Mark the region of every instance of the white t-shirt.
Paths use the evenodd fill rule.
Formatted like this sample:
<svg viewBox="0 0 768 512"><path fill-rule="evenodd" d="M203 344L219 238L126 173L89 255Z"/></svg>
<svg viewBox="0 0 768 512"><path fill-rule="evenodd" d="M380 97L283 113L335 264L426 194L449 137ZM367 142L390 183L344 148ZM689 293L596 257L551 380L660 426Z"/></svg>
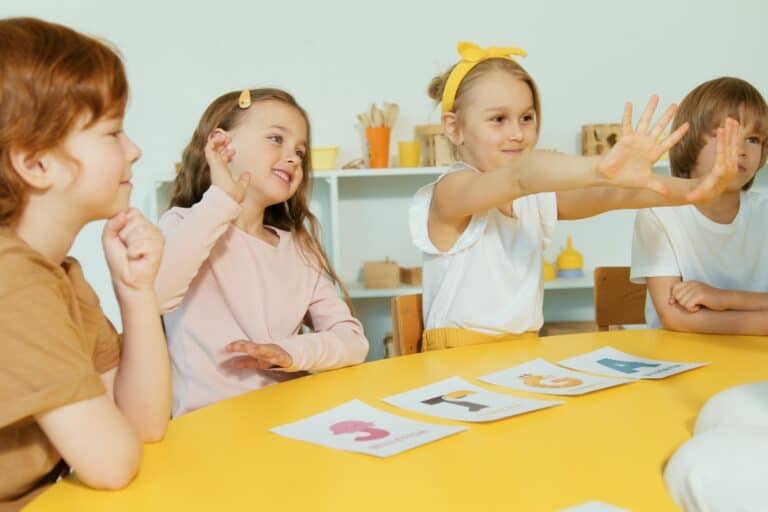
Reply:
<svg viewBox="0 0 768 512"><path fill-rule="evenodd" d="M543 293L542 262L543 252L551 239L557 219L556 197L554 193L535 194L515 199L512 204L514 217L507 217L496 209L473 215L468 226L449 250L440 252L431 242L428 232L428 219L434 185L447 174L467 169L476 170L464 163L457 163L433 183L422 187L416 194L409 210L410 229L413 242L423 253L423 305L425 329L445 327L459 327L493 334L506 333L519 333L538 330L543 322Z"/></svg>
<svg viewBox="0 0 768 512"><path fill-rule="evenodd" d="M645 283L645 277L668 276L680 276L683 281L696 280L718 288L746 291L768 292L768 232L765 225L768 220L768 195L747 191L741 193L740 209L731 224L719 224L706 217L692 205L652 208L638 211L635 222L632 255L631 279L634 283ZM662 327L659 318L648 293L645 306L646 323L651 327Z"/></svg>

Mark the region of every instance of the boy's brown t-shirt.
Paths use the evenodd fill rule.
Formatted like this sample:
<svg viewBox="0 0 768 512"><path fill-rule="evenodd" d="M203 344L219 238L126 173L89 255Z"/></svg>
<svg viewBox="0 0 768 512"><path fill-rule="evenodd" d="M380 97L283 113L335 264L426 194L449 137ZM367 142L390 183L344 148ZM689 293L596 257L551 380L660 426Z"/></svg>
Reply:
<svg viewBox="0 0 768 512"><path fill-rule="evenodd" d="M99 376L117 365L120 353L119 336L101 309L97 296L85 279L79 262L69 257L58 267L30 247L7 228L0 227L0 511L20 508L41 485L41 481L54 470L62 458L35 421L34 415L69 404L96 397L107 392Z"/></svg>

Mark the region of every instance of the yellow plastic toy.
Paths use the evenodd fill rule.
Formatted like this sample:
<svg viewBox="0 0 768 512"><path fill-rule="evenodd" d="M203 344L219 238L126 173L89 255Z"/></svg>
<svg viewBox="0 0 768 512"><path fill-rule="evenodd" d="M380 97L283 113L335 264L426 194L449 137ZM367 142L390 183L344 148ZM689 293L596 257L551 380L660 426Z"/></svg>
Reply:
<svg viewBox="0 0 768 512"><path fill-rule="evenodd" d="M556 273L554 265L546 260L542 260L543 268L542 272L544 281L553 281L556 277Z"/></svg>
<svg viewBox="0 0 768 512"><path fill-rule="evenodd" d="M557 277L564 278L583 277L583 256L572 247L572 237L568 235L566 249L561 252L557 259L557 265L558 269L557 273Z"/></svg>

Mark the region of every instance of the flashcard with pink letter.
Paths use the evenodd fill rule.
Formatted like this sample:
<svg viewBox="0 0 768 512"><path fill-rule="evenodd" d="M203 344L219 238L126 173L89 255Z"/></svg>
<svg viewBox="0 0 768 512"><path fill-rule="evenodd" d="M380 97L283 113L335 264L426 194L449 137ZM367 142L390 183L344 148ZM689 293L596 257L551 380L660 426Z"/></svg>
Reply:
<svg viewBox="0 0 768 512"><path fill-rule="evenodd" d="M633 380L619 379L595 376L576 372L553 364L543 359L536 359L495 373L479 377L479 380L497 385L524 391L547 394L572 396L584 394L603 389L633 382Z"/></svg>
<svg viewBox="0 0 768 512"><path fill-rule="evenodd" d="M269 429L274 433L291 438L342 450L357 452L382 457L388 457L447 436L466 430L466 427L437 425L408 419L382 411L357 400L352 400L337 407L299 421Z"/></svg>

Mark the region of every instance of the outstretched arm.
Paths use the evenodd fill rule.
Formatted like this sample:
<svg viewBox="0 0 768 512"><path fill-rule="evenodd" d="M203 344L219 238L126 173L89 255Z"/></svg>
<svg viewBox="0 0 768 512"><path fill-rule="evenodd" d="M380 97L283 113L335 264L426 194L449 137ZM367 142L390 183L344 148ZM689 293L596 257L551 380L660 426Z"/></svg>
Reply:
<svg viewBox="0 0 768 512"><path fill-rule="evenodd" d="M664 195L645 189L625 189L613 187L599 187L588 189L561 191L557 193L558 218L565 220L585 218L615 209L632 209L659 206L674 206L696 202L706 202L720 195L737 171L738 157L738 137L739 123L732 119L727 119L723 128L717 129L717 139L715 165L710 173L706 177L698 179L688 179L665 176L658 176L657 180L668 192ZM666 123L672 111L668 111L657 123ZM623 124L627 123L627 112Z"/></svg>
<svg viewBox="0 0 768 512"><path fill-rule="evenodd" d="M668 194L667 188L652 171L653 163L680 139L689 127L686 123L662 140L657 140L676 110L676 106L672 105L652 129L649 124L659 99L654 95L645 110L636 130L632 130L631 121L632 111L630 103L626 105L624 115L624 133L618 142L605 157L572 156L546 151L531 151L509 161L505 168L481 173L459 172L448 175L436 185L430 213L431 220L449 224L459 224L472 215L496 207L508 204L516 198L535 193L607 186L630 189L646 189L662 195Z"/></svg>

